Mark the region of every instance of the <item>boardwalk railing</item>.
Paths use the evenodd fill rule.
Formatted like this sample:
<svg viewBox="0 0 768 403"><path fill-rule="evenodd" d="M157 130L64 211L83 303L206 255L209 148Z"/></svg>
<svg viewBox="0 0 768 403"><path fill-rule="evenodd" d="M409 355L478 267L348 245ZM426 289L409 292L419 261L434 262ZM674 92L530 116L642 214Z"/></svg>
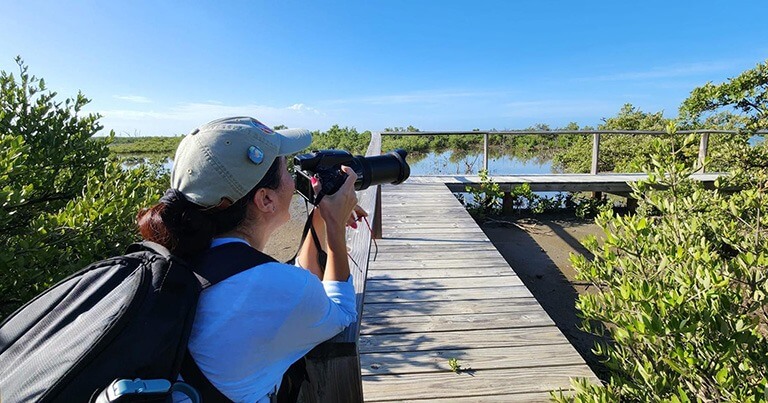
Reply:
<svg viewBox="0 0 768 403"><path fill-rule="evenodd" d="M489 135L510 135L514 136L525 135L593 135L593 141L591 168L590 173L594 175L599 173L598 166L601 135L619 134L628 135L653 135L660 136L669 134L665 131L631 130L553 130L549 131L541 130L515 130L511 131L435 131L413 132L384 132L380 135L422 136L429 135L483 135L483 169L488 170L489 142ZM699 130L684 130L676 131L675 134L683 135L692 134L700 134L700 144L697 162L700 174L704 172L704 162L707 156L710 134L736 134L740 132L732 130L720 130L703 129ZM767 130L756 131L756 134L768 134Z"/></svg>
<svg viewBox="0 0 768 403"><path fill-rule="evenodd" d="M364 225L358 230L347 229L347 244L350 249L349 263L355 289L358 320L332 339L313 349L307 356L307 370L310 380L309 384L304 387L302 397L305 402L363 402L362 382L358 346L360 324L371 245L372 234ZM381 222L379 213L380 209L380 186L372 186L365 190L358 192L358 204L365 209L373 220L372 224L380 235ZM381 136L374 133L366 155L373 156L381 154Z"/></svg>

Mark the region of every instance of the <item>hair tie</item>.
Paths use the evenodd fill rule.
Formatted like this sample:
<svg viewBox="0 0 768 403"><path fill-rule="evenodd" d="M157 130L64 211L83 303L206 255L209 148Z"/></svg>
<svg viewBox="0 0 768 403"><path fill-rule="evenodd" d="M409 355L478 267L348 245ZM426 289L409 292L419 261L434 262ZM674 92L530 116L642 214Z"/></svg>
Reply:
<svg viewBox="0 0 768 403"><path fill-rule="evenodd" d="M167 206L171 206L171 205L179 202L186 203L190 203L186 198L183 193L176 189L169 188L160 199L159 202Z"/></svg>

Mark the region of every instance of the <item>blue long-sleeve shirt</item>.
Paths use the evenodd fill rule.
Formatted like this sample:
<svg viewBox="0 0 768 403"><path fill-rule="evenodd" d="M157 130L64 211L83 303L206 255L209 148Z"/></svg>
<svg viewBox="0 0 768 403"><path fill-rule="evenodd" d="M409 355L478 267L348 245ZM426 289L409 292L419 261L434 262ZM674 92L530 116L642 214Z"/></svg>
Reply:
<svg viewBox="0 0 768 403"><path fill-rule="evenodd" d="M227 397L236 402L268 402L267 394L278 388L284 373L291 364L303 356L315 346L335 335L356 320L355 294L351 276L346 282L321 281L309 271L290 265L279 263L266 263L239 273L203 291L199 300L189 346L192 355L206 377ZM231 242L247 242L237 238L220 238L213 241L211 247Z"/></svg>

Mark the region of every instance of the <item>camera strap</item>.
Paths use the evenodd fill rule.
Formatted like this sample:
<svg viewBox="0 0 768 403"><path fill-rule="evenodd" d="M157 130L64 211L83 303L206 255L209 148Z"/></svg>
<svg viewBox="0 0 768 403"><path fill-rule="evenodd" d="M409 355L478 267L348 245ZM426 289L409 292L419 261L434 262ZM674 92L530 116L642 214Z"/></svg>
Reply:
<svg viewBox="0 0 768 403"><path fill-rule="evenodd" d="M308 234L311 234L316 250L318 251L317 262L322 272L324 273L327 260L327 253L323 250L317 233L312 224L312 220L315 209L312 209L307 218L299 244L299 249L294 257L287 262L290 263L295 263L299 252L306 239Z"/></svg>

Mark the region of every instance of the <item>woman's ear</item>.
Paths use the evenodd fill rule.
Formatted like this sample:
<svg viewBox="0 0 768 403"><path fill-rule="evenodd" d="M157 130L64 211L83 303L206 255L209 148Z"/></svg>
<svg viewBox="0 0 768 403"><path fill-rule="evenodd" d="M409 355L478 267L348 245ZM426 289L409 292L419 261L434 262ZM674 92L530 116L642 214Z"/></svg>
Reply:
<svg viewBox="0 0 768 403"><path fill-rule="evenodd" d="M275 191L271 189L267 188L259 188L255 193L253 198L253 202L259 211L266 213L270 213L276 211L278 199Z"/></svg>

